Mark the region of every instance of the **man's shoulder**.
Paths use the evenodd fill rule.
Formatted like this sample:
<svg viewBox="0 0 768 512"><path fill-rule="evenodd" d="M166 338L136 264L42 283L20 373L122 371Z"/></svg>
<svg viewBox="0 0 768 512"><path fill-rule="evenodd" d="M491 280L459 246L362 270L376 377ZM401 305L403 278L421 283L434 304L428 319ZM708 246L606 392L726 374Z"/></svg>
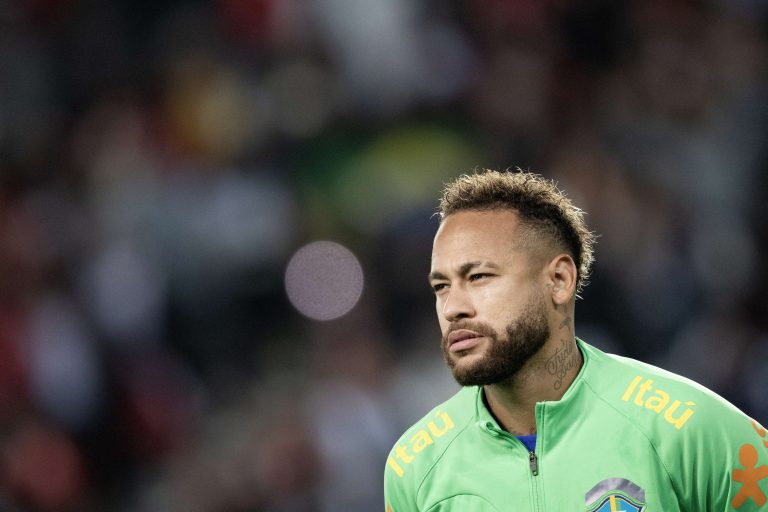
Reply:
<svg viewBox="0 0 768 512"><path fill-rule="evenodd" d="M587 346L593 366L590 370L589 385L604 401L646 432L663 432L667 430L690 433L708 431L712 422L742 421L745 417L741 411L725 399L706 387L690 379L656 366L626 357L604 353L592 347Z"/></svg>
<svg viewBox="0 0 768 512"><path fill-rule="evenodd" d="M478 394L478 387L467 387L460 390L450 398L434 408L404 432L393 447L388 457L386 471L387 477L403 478L407 474L412 478L425 474L442 456L456 438L476 417L476 402Z"/></svg>
<svg viewBox="0 0 768 512"><path fill-rule="evenodd" d="M628 424L638 432L655 454L677 491L679 500L686 510L722 510L737 497L738 488L727 484L737 481L737 470L741 473L743 467L759 467L767 462L768 435L763 427L725 399L706 387L685 377L657 367L627 358L605 354L597 357L590 387L608 390L596 392L627 420ZM605 384L606 379L621 382L618 388Z"/></svg>

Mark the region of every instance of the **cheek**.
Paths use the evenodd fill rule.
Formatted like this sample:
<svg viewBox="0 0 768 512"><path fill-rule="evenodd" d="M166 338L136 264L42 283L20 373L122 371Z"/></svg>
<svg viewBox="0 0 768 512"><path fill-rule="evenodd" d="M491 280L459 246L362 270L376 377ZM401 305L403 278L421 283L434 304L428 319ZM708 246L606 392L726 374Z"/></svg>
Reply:
<svg viewBox="0 0 768 512"><path fill-rule="evenodd" d="M511 292L509 286L504 286L502 282L497 285L484 287L478 290L475 298L475 302L477 306L490 313L491 312L498 314L498 312L508 310L514 306L514 302L515 294Z"/></svg>
<svg viewBox="0 0 768 512"><path fill-rule="evenodd" d="M499 325L505 325L519 314L525 303L525 298L528 291L518 288L513 292L511 287L500 287L492 289L483 290L482 296L478 298L478 308L489 322Z"/></svg>

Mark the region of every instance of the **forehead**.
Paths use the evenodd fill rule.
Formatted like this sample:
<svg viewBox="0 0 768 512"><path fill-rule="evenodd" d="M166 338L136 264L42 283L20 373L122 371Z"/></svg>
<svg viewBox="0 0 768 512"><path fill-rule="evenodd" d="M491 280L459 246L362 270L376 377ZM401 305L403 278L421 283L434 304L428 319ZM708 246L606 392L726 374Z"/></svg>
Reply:
<svg viewBox="0 0 768 512"><path fill-rule="evenodd" d="M436 234L433 246L432 261L433 266L461 264L457 259L467 261L476 259L483 260L495 260L499 263L510 258L512 252L519 246L518 241L520 223L517 214L510 210L492 210L490 211L465 211L452 214L446 217L442 222Z"/></svg>

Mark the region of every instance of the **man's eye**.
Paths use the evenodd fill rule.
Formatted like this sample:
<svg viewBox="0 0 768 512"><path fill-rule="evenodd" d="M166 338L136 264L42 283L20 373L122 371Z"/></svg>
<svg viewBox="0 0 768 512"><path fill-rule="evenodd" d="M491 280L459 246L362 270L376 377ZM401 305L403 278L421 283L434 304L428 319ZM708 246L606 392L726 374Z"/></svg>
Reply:
<svg viewBox="0 0 768 512"><path fill-rule="evenodd" d="M447 285L444 283L438 283L431 286L433 287L434 292L438 292L444 289Z"/></svg>
<svg viewBox="0 0 768 512"><path fill-rule="evenodd" d="M471 274L469 277L469 281L475 281L489 277L491 277L491 274L483 273L477 273L475 274Z"/></svg>

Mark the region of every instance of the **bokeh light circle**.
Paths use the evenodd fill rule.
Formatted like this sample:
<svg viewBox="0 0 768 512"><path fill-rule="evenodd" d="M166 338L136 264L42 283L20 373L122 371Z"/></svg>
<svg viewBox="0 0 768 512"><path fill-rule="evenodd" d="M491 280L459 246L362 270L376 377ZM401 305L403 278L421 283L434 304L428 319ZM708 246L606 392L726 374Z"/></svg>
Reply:
<svg viewBox="0 0 768 512"><path fill-rule="evenodd" d="M301 313L310 318L323 321L338 318L346 314L356 305L363 291L364 279L362 267L356 256L348 249L342 245L331 241L316 241L302 247L291 258L285 271L285 286L288 298L294 307Z"/></svg>

